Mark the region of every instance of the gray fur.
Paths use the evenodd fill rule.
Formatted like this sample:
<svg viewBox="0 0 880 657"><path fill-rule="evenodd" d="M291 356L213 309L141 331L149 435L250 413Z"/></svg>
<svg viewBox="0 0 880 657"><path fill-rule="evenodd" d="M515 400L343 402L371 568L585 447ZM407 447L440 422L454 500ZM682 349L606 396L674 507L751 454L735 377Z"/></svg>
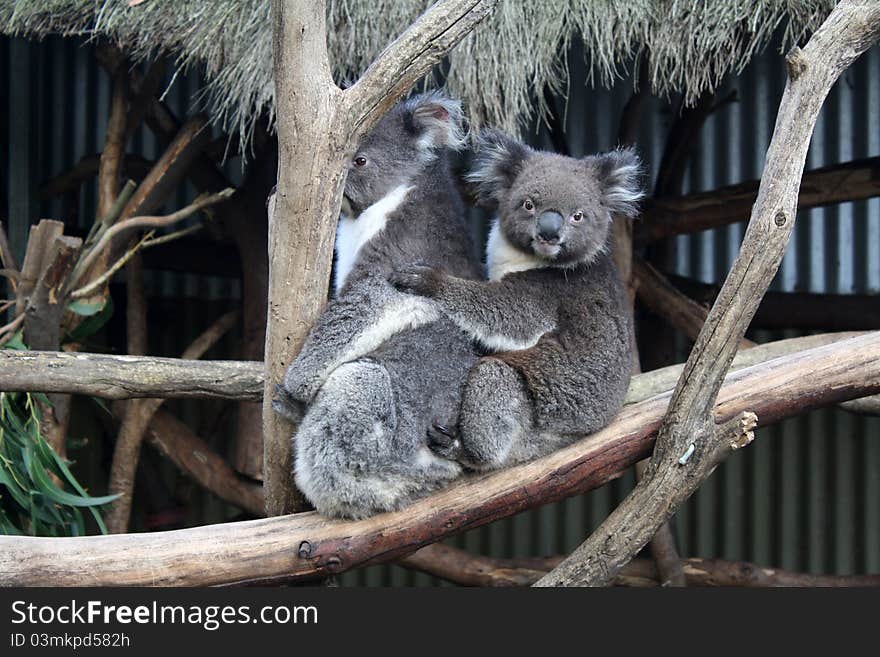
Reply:
<svg viewBox="0 0 880 657"><path fill-rule="evenodd" d="M392 269L420 260L469 280L480 277L480 269L464 218L465 210L450 170L449 148L459 146L461 115L458 103L435 93L416 97L395 107L362 142L350 167L345 189L346 202L358 218L344 219L352 230L378 207L386 207L391 191L410 188L387 215L387 222L359 248L350 271L339 283L337 297L329 303L311 331L299 355L290 366L275 401L277 411L295 419L305 414L294 438L296 483L321 514L357 518L400 507L461 474L459 463L441 457L426 448L427 429L435 422L455 425L465 376L477 359L471 340L429 302L397 291L386 280Z"/></svg>
<svg viewBox="0 0 880 657"><path fill-rule="evenodd" d="M539 457L607 425L622 405L631 374L630 313L627 298L610 253L610 225L613 215L633 216L639 196L639 159L630 149L578 159L534 151L501 133L491 132L483 138L470 179L476 184L478 195L498 212L486 253L493 281L483 282L465 280L431 266L411 265L397 269L389 279L399 289L436 300L446 315L492 352L470 370L463 396L457 437L433 442L434 450L473 469L493 469ZM544 215L558 216L555 235L542 241L538 228Z"/></svg>

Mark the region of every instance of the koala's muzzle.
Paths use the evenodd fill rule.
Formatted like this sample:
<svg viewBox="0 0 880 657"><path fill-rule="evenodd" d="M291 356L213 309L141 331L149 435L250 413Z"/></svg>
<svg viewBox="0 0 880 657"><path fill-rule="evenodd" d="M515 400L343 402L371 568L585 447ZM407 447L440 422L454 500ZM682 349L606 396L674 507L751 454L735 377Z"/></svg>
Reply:
<svg viewBox="0 0 880 657"><path fill-rule="evenodd" d="M557 242L559 239L564 220L560 213L553 211L545 211L539 217L537 223L537 234L538 238L546 242Z"/></svg>

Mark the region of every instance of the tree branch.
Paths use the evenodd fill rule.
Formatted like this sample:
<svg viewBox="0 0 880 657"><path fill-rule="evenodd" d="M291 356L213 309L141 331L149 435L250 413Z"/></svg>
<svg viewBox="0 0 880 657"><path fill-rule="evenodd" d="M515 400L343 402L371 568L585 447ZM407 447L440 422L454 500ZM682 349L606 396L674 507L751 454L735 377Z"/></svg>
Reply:
<svg viewBox="0 0 880 657"><path fill-rule="evenodd" d="M759 181L753 180L709 191L674 197L657 198L645 201L643 209L647 240L658 240L680 234L693 233L747 220L757 196ZM799 210L880 196L880 156L841 164L837 164L805 172L800 187L797 204Z"/></svg>
<svg viewBox="0 0 880 657"><path fill-rule="evenodd" d="M189 205L177 211L165 216L140 216L130 218L115 224L106 230L77 267L80 272L86 273L100 255L116 236L138 228L156 228L168 226L183 220L203 209L226 200L235 193L235 189L229 188L221 192L199 198ZM78 281L73 281L74 285Z"/></svg>
<svg viewBox="0 0 880 657"><path fill-rule="evenodd" d="M251 514L259 517L264 515L264 501L261 485L242 480L228 463L184 423L169 413L160 409L155 414L149 423L146 435L147 439L194 481L220 498L245 510Z"/></svg>
<svg viewBox="0 0 880 657"><path fill-rule="evenodd" d="M464 586L498 587L527 586L532 584L562 561L564 557L498 559L474 554L443 544L433 544L399 561L400 565ZM763 567L747 562L735 562L716 559L689 558L682 560L682 570L689 586L760 587L853 587L880 586L880 575L817 575ZM625 566L613 581L613 586L650 587L661 585L662 578L658 575L654 563L647 559L635 559Z"/></svg>
<svg viewBox="0 0 880 657"><path fill-rule="evenodd" d="M264 377L262 363L254 361L185 361L181 359L125 355L3 350L0 354L0 391L60 392L86 395L107 399L156 398L218 398L247 401L259 401L262 397Z"/></svg>
<svg viewBox="0 0 880 657"><path fill-rule="evenodd" d="M825 294L802 292L784 292L768 291L764 296L751 323L750 327L774 330L788 329L834 331L872 330L880 329L880 305L876 294ZM699 304L711 305L717 297L721 286L671 274L663 274L672 286Z"/></svg>
<svg viewBox="0 0 880 657"><path fill-rule="evenodd" d="M82 353L0 350L0 391L56 392L87 395L105 399L158 398L179 398L226 399L242 401L257 401L261 399L264 385L263 363L256 361L193 361L171 358ZM786 355L866 334L851 332L823 334L788 339L760 345L737 354L730 369L737 370ZM683 369L683 363L633 376L625 402L628 406L673 389Z"/></svg>
<svg viewBox="0 0 880 657"><path fill-rule="evenodd" d="M106 217L119 194L122 164L127 138L128 85L126 74L126 67L123 60L112 75L112 86L113 92L104 149L101 154L98 171L98 192L97 215L99 219Z"/></svg>
<svg viewBox="0 0 880 657"><path fill-rule="evenodd" d="M109 489L111 493L120 494L120 498L114 501L106 518L108 530L112 533L121 533L127 530L130 517L135 474L139 458L141 444L147 427L164 400L160 399L130 400L126 405L125 413L117 439L111 468ZM231 312L222 316L199 336L183 353L182 358L186 360L196 360L236 323L238 316L238 312ZM130 339L130 347L140 348L141 344L132 344ZM136 315L145 321L144 313L140 312ZM143 342L139 339L135 342Z"/></svg>
<svg viewBox="0 0 880 657"><path fill-rule="evenodd" d="M366 132L419 80L483 20L494 11L499 0L441 0L436 2L402 34L389 45L366 70L358 81L344 93L346 106L351 114L351 125L354 135L360 135Z"/></svg>
<svg viewBox="0 0 880 657"><path fill-rule="evenodd" d="M392 560L445 537L597 487L617 476L649 452L653 433L660 424L670 398L668 394L625 408L606 429L541 459L487 475L467 477L401 511L350 522L326 519L310 513L167 532L72 538L0 537L0 585L197 585L314 578L357 567ZM751 408L765 425L799 412L880 391L880 333L873 333L774 360L727 376L716 411L721 422Z"/></svg>
<svg viewBox="0 0 880 657"><path fill-rule="evenodd" d="M842 71L880 35L880 5L842 0L802 50L796 48L788 55L789 79L781 102L761 184L742 249L700 333L672 397L669 410L660 429L648 473L627 498L567 560L539 582L540 586L571 585L600 585L608 582L651 537L658 527L669 518L715 465L723 436L716 432L713 412L720 387L738 345L780 263L794 226L799 185L812 131L826 95ZM741 411L761 412L746 406Z"/></svg>

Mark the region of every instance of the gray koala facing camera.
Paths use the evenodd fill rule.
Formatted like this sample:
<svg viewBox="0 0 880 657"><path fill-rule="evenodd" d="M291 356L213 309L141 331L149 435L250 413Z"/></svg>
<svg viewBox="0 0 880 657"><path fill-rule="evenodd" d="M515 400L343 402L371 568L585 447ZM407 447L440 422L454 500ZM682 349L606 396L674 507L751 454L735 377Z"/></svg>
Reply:
<svg viewBox="0 0 880 657"><path fill-rule="evenodd" d="M294 438L296 484L321 514L357 518L400 507L460 475L462 466L429 450L425 437L433 423L456 423L464 379L477 357L472 341L431 302L397 291L386 280L393 268L421 260L467 280L481 277L481 270L465 219L465 209L450 169L450 152L463 144L461 104L437 92L416 96L395 106L361 142L349 166L337 235L334 285L335 296L319 318L276 392L273 408L300 425Z"/></svg>
<svg viewBox="0 0 880 657"><path fill-rule="evenodd" d="M434 300L446 315L490 352L469 371L457 428L435 425L430 432L432 449L473 469L486 470L523 462L551 452L605 426L621 408L631 375L630 310L625 292L611 255L611 223L614 216L636 216L640 192L640 163L634 151L625 149L578 159L534 150L497 130L482 133L470 177L480 199L497 212L487 243L488 282L469 281L428 263L398 267L389 279L397 289Z"/></svg>

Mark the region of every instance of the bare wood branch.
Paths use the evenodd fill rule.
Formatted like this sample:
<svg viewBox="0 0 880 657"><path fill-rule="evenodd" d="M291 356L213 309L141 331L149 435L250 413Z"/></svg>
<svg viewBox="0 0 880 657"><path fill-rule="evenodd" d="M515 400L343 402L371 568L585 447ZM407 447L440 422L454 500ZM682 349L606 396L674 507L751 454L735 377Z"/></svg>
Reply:
<svg viewBox="0 0 880 657"><path fill-rule="evenodd" d="M693 340L697 338L708 316L708 309L683 294L670 284L667 279L648 263L638 260L633 263L633 274L637 280L637 287L639 298L652 312L664 318L674 327L684 332L687 337ZM744 338L740 342L740 348L752 348L756 343Z"/></svg>
<svg viewBox="0 0 880 657"><path fill-rule="evenodd" d="M108 530L112 533L121 533L127 530L130 517L135 474L139 458L141 444L147 427L164 400L160 399L146 399L144 400L131 400L127 404L115 447L111 468L109 488L110 492L122 495L111 506L106 518ZM220 318L198 337L184 352L182 356L184 360L198 359L234 325L238 316L238 312L230 312ZM145 335L136 330L130 332L130 348L145 349ZM145 322L145 309L132 314L132 320L140 319ZM143 286L136 282L135 289ZM132 295L128 300L131 308ZM133 342L132 335L137 336Z"/></svg>
<svg viewBox="0 0 880 657"><path fill-rule="evenodd" d="M678 383L658 437L647 475L626 499L570 557L537 584L543 586L572 585L598 585L608 582L633 555L642 547L716 465L722 439L712 418L718 392L739 343L782 259L794 225L798 190L812 130L826 95L843 70L880 35L880 5L848 0L842 0L802 50L796 48L788 55L789 79L781 102L761 184L742 249L702 329ZM742 411L760 412L745 406Z"/></svg>
<svg viewBox="0 0 880 657"><path fill-rule="evenodd" d="M126 136L132 136L143 120L164 81L167 65L167 58L160 53L155 61L151 62L145 75L141 77L138 71L138 80L137 89L130 100L130 109L126 126Z"/></svg>
<svg viewBox="0 0 880 657"><path fill-rule="evenodd" d="M98 190L97 217L106 217L119 194L122 163L127 139L128 85L125 62L120 62L112 76L112 99L104 148L101 154L98 171Z"/></svg>
<svg viewBox="0 0 880 657"><path fill-rule="evenodd" d="M264 515L264 501L261 485L244 481L213 449L199 437L184 423L169 413L159 409L150 421L147 431L148 440L190 477L199 484L222 499L241 508L258 517Z"/></svg>
<svg viewBox="0 0 880 657"><path fill-rule="evenodd" d="M77 190L84 183L97 174L101 155L97 153L84 156L69 170L50 179L41 185L38 193L41 200L47 200L57 196ZM133 154L125 154L122 158L122 165L120 175L137 180L141 180L148 174L154 163L139 155Z"/></svg>
<svg viewBox="0 0 880 657"><path fill-rule="evenodd" d="M737 371L782 356L837 342L867 334L863 332L845 332L821 334L787 339L759 345L737 353L731 364L730 371ZM637 403L658 394L672 390L680 377L684 367L683 363L655 370L633 377L626 397L625 404Z"/></svg>
<svg viewBox="0 0 880 657"><path fill-rule="evenodd" d="M165 216L140 216L130 218L115 224L106 230L96 244L83 259L77 268L82 272L87 272L94 264L99 256L112 241L116 237L137 228L158 228L168 226L183 220L205 208L224 201L234 194L235 190L230 188L221 192L199 198L189 205L177 211Z"/></svg>
<svg viewBox="0 0 880 657"><path fill-rule="evenodd" d="M261 400L264 385L263 364L257 361L189 361L173 358L62 352L16 351L0 351L0 391L56 392L87 395L105 399L158 398L216 398L247 401ZM732 371L762 363L777 357L859 336L866 333L851 332L815 335L778 341L761 345L737 354L731 366ZM633 376L625 403L629 405L672 390L684 367L679 364Z"/></svg>
<svg viewBox="0 0 880 657"><path fill-rule="evenodd" d="M669 520L661 525L649 542L650 551L661 586L668 587L684 587L688 585L683 571L682 560L678 552L674 535ZM636 481L643 479L648 463L647 458L635 464Z"/></svg>
<svg viewBox="0 0 880 657"><path fill-rule="evenodd" d="M659 198L646 201L643 207L648 240L657 240L676 235L712 229L747 220L757 196L759 181L753 180L707 192L694 193L683 196ZM797 201L797 208L801 210L844 202L861 200L880 196L880 156L815 169L804 173Z"/></svg>
<svg viewBox="0 0 880 657"><path fill-rule="evenodd" d="M144 433L151 417L159 405L153 400L137 400L126 401L121 424L117 434L109 475L108 491L119 496L110 506L105 517L108 532L113 533L127 532L130 518L135 477ZM148 349L148 338L147 329L148 321L146 297L144 287L142 258L135 257L128 268L126 319L127 350L134 355L144 356Z"/></svg>
<svg viewBox="0 0 880 657"><path fill-rule="evenodd" d="M28 300L24 316L24 332L25 342L34 349L59 349L62 332L60 326L67 300L65 290L76 259L82 245L82 239L62 235L55 238L39 278ZM38 400L41 410L41 434L58 455L64 456L70 405L69 395L50 395L51 405Z"/></svg>
<svg viewBox="0 0 880 657"><path fill-rule="evenodd" d="M356 135L363 134L396 103L399 98L405 93L481 22L494 10L498 0L441 0L436 2L402 34L386 48L368 68L357 82L345 92L346 104L352 114L352 127Z"/></svg>
<svg viewBox="0 0 880 657"><path fill-rule="evenodd" d="M564 557L498 559L474 554L443 544L429 545L399 561L400 565L464 586L501 587L530 585L562 561ZM748 562L736 562L717 559L690 558L682 560L682 570L689 586L762 587L853 587L880 586L880 575L815 575L759 566ZM651 587L662 585L653 561L645 559L635 559L625 566L613 581L613 586Z"/></svg>
<svg viewBox="0 0 880 657"><path fill-rule="evenodd" d="M87 297L98 291L111 280L113 276L133 258L150 240L155 233L152 231L147 234L132 247L128 250L100 276L88 284L70 293L70 299L77 299Z"/></svg>
<svg viewBox="0 0 880 657"><path fill-rule="evenodd" d="M468 477L402 511L351 522L331 520L309 513L166 532L75 538L0 537L0 585L195 585L314 578L364 565L392 560L443 538L525 510L595 488L616 476L650 451L651 437L661 422L670 398L666 394L626 408L609 427L575 444L532 462L487 475ZM765 425L787 416L854 397L880 391L880 334L873 333L785 357L728 375L717 406L718 419L723 422L751 408Z"/></svg>
<svg viewBox="0 0 880 657"><path fill-rule="evenodd" d="M235 400L259 401L262 397L264 377L262 363L254 361L185 361L181 359L125 355L5 350L0 353L0 390L9 391L58 392L87 395L107 399L156 398L221 398Z"/></svg>
<svg viewBox="0 0 880 657"><path fill-rule="evenodd" d="M532 584L562 561L564 557L528 558L500 559L471 553L445 544L438 543L429 545L398 561L398 565L425 573L464 586L495 587L528 586Z"/></svg>
<svg viewBox="0 0 880 657"><path fill-rule="evenodd" d="M139 215L150 213L161 207L183 180L196 158L210 139L210 132L207 128L207 120L203 117L194 117L181 127L174 139L165 150L127 204L121 215L123 220Z"/></svg>
<svg viewBox="0 0 880 657"><path fill-rule="evenodd" d="M0 264L4 270L18 271L18 267L8 239L7 234L2 222L0 222Z"/></svg>
<svg viewBox="0 0 880 657"><path fill-rule="evenodd" d="M787 292L767 291L751 323L751 327L774 330L787 329L834 331L875 330L880 328L880 305L876 294L825 294L802 292ZM712 305L720 290L720 285L708 284L693 279L671 274L663 274L669 283L699 304Z"/></svg>
<svg viewBox="0 0 880 657"><path fill-rule="evenodd" d="M653 196L660 197L680 194L688 162L699 132L706 120L715 109L714 93L706 90L692 107L685 106L683 100L679 104L677 116L669 132L660 164Z"/></svg>
<svg viewBox="0 0 880 657"><path fill-rule="evenodd" d="M696 340L709 314L705 308L674 288L666 278L647 263L637 261L634 268L634 274L637 280L640 297L647 307L657 314L663 317L692 340ZM855 323L842 320L848 309L851 313L863 307L868 317L855 325L867 328L878 328L872 325L872 315L873 299L866 300L855 297L850 299L842 295L818 295L791 293L769 293L764 296L751 324L756 324L762 307L774 308L773 312L788 312L793 321L812 304L827 302L830 307L829 324L851 326ZM873 396L862 399L846 401L840 407L850 412L867 415L880 415L880 397ZM740 349L752 349L757 345L744 337L740 342ZM713 288L691 280L685 285L699 289L709 289ZM794 328L793 323L786 328ZM832 314L836 319L830 320Z"/></svg>

